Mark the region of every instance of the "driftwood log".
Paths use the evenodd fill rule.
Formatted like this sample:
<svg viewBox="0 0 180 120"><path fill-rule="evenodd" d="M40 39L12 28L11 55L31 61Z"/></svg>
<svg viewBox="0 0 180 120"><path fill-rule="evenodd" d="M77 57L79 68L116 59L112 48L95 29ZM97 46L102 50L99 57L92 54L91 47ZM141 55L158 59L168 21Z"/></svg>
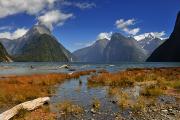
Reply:
<svg viewBox="0 0 180 120"><path fill-rule="evenodd" d="M25 102L15 106L15 107L12 108L0 114L0 120L8 120L15 116L16 115L17 115L20 110L24 109L28 111L30 111L34 110L43 105L46 103L49 103L50 99L49 97L44 97L42 98L38 98L34 100Z"/></svg>

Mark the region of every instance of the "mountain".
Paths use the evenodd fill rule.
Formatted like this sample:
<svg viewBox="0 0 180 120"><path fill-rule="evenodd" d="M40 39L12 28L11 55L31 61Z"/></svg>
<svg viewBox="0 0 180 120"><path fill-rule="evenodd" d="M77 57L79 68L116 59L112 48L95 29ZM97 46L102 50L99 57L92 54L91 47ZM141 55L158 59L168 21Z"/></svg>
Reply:
<svg viewBox="0 0 180 120"><path fill-rule="evenodd" d="M8 54L12 55L12 53L10 53L14 50L12 50L14 47L17 41L16 40L12 40L4 38L1 38L0 41L6 49L8 53Z"/></svg>
<svg viewBox="0 0 180 120"><path fill-rule="evenodd" d="M104 57L106 60L106 62L118 62L122 61L129 62L134 62L145 61L145 60L147 56L147 54L145 50L144 50L140 47L135 39L126 37L122 35L119 33L114 33L112 36L110 41L106 47L104 51Z"/></svg>
<svg viewBox="0 0 180 120"><path fill-rule="evenodd" d="M153 36L150 34L148 36L143 39L138 41L138 43L141 47L147 51L149 55L157 48L165 41L163 40L162 40L159 38L157 38Z"/></svg>
<svg viewBox="0 0 180 120"><path fill-rule="evenodd" d="M3 45L0 43L0 62L11 62L12 61L7 52Z"/></svg>
<svg viewBox="0 0 180 120"><path fill-rule="evenodd" d="M7 40L9 41L4 40L0 40L4 45L9 53L10 54L12 55L16 62L17 61L36 62L64 62L71 61L73 57L73 56L68 50L63 47L51 33L49 29L42 25L35 25L23 36L22 37L15 40Z"/></svg>
<svg viewBox="0 0 180 120"><path fill-rule="evenodd" d="M152 62L180 62L180 13L179 11L177 18L174 29L169 39L167 40L160 46L155 50L147 60L147 61Z"/></svg>
<svg viewBox="0 0 180 120"><path fill-rule="evenodd" d="M109 41L108 39L100 39L102 40L97 40L94 44L88 47L80 49L74 52L73 51L73 55L77 57L79 61L84 62L104 62L103 56L103 52Z"/></svg>

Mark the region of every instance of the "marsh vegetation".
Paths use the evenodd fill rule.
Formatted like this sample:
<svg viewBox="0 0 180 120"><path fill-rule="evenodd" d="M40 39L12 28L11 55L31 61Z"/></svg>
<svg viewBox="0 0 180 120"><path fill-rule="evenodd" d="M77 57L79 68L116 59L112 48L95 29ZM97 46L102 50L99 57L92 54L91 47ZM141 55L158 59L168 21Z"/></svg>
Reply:
<svg viewBox="0 0 180 120"><path fill-rule="evenodd" d="M89 118L96 119L131 119L129 118L138 119L151 119L155 118L162 119L168 118L175 119L179 118L180 114L179 113L179 97L180 88L179 84L180 78L180 68L147 68L141 69L137 68L135 69L128 69L124 71L115 72L111 73L103 69L99 70L89 70L85 71L75 72L71 74L59 73L43 74L33 75L11 76L1 76L2 81L0 81L1 92L0 97L0 102L1 108L6 109L7 106L12 106L28 100L31 100L38 97L48 96L52 96L50 105L43 107L31 112L21 111L19 115L14 118L18 120L23 118L25 119L29 119L33 116L36 116L36 119L46 118L52 120L61 118L62 119L85 119Z"/></svg>

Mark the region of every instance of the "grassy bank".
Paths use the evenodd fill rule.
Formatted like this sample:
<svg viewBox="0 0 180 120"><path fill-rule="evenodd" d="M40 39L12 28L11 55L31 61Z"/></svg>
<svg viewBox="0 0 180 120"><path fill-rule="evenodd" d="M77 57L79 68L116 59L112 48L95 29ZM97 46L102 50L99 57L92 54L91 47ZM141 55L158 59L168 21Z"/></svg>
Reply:
<svg viewBox="0 0 180 120"><path fill-rule="evenodd" d="M88 83L90 85L99 85L117 87L115 86L122 87L128 87L136 85L141 85L146 84L144 85L152 84L152 86L148 88L151 89L155 89L159 88L163 90L165 90L169 88L171 88L175 89L179 91L180 89L180 69L179 67L177 68L155 68L149 69L151 68L143 69L128 69L125 71L113 73L103 73L96 76L93 76L89 78ZM153 88L153 84L155 85Z"/></svg>
<svg viewBox="0 0 180 120"><path fill-rule="evenodd" d="M117 104L122 108L126 107L130 107L134 109L135 110L140 109L144 109L146 105L142 103L144 102L142 101L146 101L146 104L154 104L154 101L158 96L163 95L169 95L178 98L180 98L179 91L180 93L180 67L176 67L178 68L155 68L149 69L151 68L143 69L137 69L139 68L133 69L128 69L124 71L113 73L103 72L97 76L93 76L88 79L88 86L92 86L90 87L97 86L109 86L108 93L109 95L117 97L116 98ZM140 86L141 88L140 95L135 102L134 100L132 101L130 96L121 89L124 88L133 87L136 86Z"/></svg>
<svg viewBox="0 0 180 120"><path fill-rule="evenodd" d="M93 72L97 72L94 70L86 70L88 71L83 71L72 73L74 74L56 73L44 74L30 75L12 76L0 76L0 99L0 108L3 109L1 108L7 109L5 108L11 107L20 103L30 100L32 100L39 97L50 96L54 93L56 83L57 84L59 84L67 80L74 78L78 78L83 75L87 75Z"/></svg>

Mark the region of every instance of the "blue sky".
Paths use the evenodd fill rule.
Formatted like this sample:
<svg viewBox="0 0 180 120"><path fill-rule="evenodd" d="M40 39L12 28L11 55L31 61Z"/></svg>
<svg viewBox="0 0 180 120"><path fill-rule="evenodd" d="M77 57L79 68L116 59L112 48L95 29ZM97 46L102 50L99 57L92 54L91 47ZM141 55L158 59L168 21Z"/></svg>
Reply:
<svg viewBox="0 0 180 120"><path fill-rule="evenodd" d="M30 1L26 0L16 1L18 0L5 1L8 3L4 3L4 0L0 0L0 8L2 8L0 12L0 38L4 37L11 38L16 38L23 34L35 24L40 23L40 22L44 24L52 30L53 34L68 50L73 51L77 49L88 45L94 42L97 38L100 33L104 33L103 36L108 35L112 32L119 32L125 35L130 36L128 35L139 37L139 35L143 35L146 33L153 33L159 37L165 38L169 36L173 29L177 13L180 9L180 0L39 0L39 3L35 0Z"/></svg>

